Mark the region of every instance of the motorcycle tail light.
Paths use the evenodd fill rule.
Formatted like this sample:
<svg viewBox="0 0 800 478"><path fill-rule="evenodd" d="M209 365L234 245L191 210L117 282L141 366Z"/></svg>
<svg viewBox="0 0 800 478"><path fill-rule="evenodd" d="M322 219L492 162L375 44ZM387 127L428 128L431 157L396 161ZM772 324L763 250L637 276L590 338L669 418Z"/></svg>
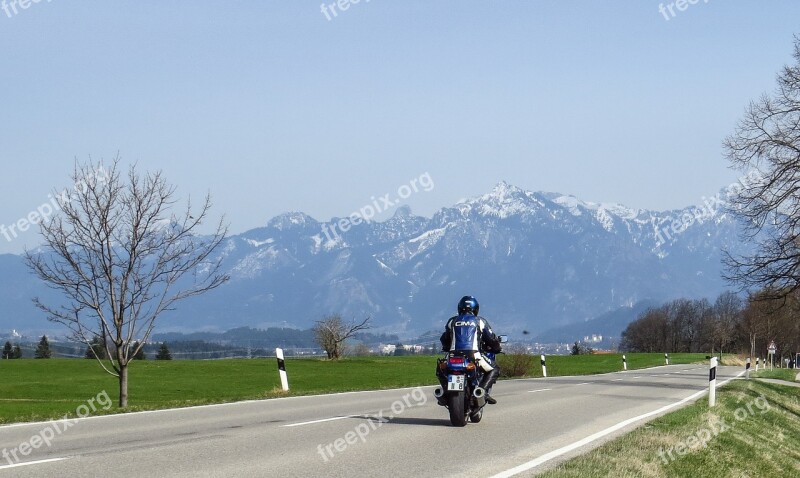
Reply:
<svg viewBox="0 0 800 478"><path fill-rule="evenodd" d="M463 365L465 360L463 357L453 357L449 358L449 363L452 364L456 364Z"/></svg>

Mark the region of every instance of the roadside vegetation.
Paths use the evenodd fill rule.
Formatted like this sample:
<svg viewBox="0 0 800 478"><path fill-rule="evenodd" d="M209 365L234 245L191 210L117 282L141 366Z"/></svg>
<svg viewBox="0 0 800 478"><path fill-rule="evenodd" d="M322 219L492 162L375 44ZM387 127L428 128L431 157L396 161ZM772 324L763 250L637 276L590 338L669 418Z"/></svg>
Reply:
<svg viewBox="0 0 800 478"><path fill-rule="evenodd" d="M701 399L691 405L656 419L643 426L584 455L572 459L536 476L551 478L564 478L594 476L639 477L720 477L799 476L800 466L800 389L756 380L735 380L717 391L717 404L713 409L709 409L707 399Z"/></svg>

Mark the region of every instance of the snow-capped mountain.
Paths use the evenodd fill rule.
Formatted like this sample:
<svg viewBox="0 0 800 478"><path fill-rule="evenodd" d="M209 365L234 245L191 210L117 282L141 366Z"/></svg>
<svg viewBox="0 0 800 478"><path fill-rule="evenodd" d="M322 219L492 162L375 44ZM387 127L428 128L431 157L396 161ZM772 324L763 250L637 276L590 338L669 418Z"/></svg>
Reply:
<svg viewBox="0 0 800 478"><path fill-rule="evenodd" d="M413 215L408 207L401 207L386 222L355 222L341 228L339 217L322 223L300 212L282 214L269 221L266 226L229 237L218 251L232 280L215 291L179 304L179 309L161 319L159 330L229 329L238 326L290 325L306 328L327 314L340 313L347 319L372 315L376 329L406 335L442 327L461 295L474 294L482 304L481 312L502 332L537 331L584 320L644 300L664 300L680 297L713 297L727 287L721 277L721 250L741 251L748 246L739 241L736 222L722 207L726 191L702 206L664 212L631 209L617 204L589 203L567 195L525 191L501 181L491 192L439 210L430 218ZM52 328L30 304L29 298L47 289L25 273L19 256L0 256L0 327L17 330Z"/></svg>

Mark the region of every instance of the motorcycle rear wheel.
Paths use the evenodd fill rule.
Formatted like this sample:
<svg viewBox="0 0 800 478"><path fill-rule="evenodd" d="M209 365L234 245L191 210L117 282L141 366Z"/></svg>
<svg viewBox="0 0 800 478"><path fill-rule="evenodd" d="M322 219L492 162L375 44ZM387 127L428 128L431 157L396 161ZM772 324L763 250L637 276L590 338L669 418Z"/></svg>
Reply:
<svg viewBox="0 0 800 478"><path fill-rule="evenodd" d="M451 424L457 427L464 427L467 423L467 417L465 413L465 393L462 391L448 394L448 406Z"/></svg>

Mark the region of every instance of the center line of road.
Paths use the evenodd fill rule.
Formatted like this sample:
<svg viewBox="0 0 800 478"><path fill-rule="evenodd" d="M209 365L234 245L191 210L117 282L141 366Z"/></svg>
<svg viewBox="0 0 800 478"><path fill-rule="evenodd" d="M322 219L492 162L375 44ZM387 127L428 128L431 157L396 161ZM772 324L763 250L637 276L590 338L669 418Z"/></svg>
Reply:
<svg viewBox="0 0 800 478"><path fill-rule="evenodd" d="M294 427L307 425L326 422L344 419L351 418L355 418L360 415L349 415L347 416L340 416L323 419L297 423L291 424L283 425L283 427Z"/></svg>
<svg viewBox="0 0 800 478"><path fill-rule="evenodd" d="M621 381L624 379L620 378L618 379L614 379L611 381Z"/></svg>
<svg viewBox="0 0 800 478"><path fill-rule="evenodd" d="M553 390L549 388L543 388L545 389L541 389L528 391L528 393L532 393L546 391Z"/></svg>
<svg viewBox="0 0 800 478"><path fill-rule="evenodd" d="M0 466L0 470L13 468L26 466L61 461L70 459L66 457L56 458L39 460L27 462L23 462L9 465L4 465Z"/></svg>
<svg viewBox="0 0 800 478"><path fill-rule="evenodd" d="M576 386L585 385L589 384L591 382L582 382L584 383L580 383L576 384Z"/></svg>

